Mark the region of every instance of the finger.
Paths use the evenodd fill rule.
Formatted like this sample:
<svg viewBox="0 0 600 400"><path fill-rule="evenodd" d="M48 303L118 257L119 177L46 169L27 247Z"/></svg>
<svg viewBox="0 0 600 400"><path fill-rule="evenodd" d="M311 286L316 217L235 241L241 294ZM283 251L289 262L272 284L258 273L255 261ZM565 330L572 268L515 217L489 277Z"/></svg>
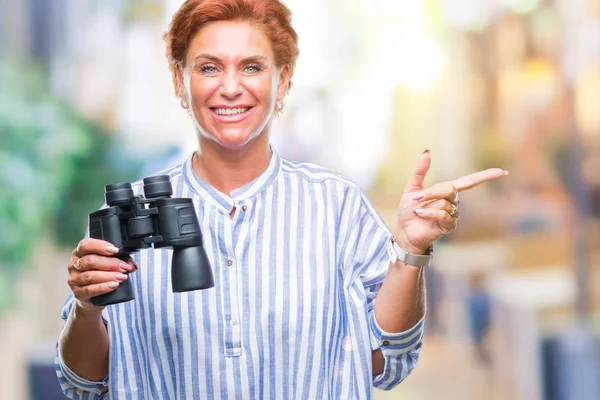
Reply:
<svg viewBox="0 0 600 400"><path fill-rule="evenodd" d="M139 268L138 264L137 264L133 258L129 257L128 261L127 259L127 264L128 264L133 267L133 271L137 271Z"/></svg>
<svg viewBox="0 0 600 400"><path fill-rule="evenodd" d="M498 168L493 168L473 173L462 177L450 182L457 188L458 191L462 191L470 189L484 182L500 178L508 175L508 172L502 169Z"/></svg>
<svg viewBox="0 0 600 400"><path fill-rule="evenodd" d="M438 200L432 201L420 207L421 208L428 208L442 210L448 213L449 214L451 214L454 209L455 205L451 202L446 199L442 199Z"/></svg>
<svg viewBox="0 0 600 400"><path fill-rule="evenodd" d="M90 285L82 287L74 287L73 292L76 298L82 301L89 301L90 298L100 295L112 292L119 286L119 282L114 281Z"/></svg>
<svg viewBox="0 0 600 400"><path fill-rule="evenodd" d="M109 242L98 239L89 238L85 238L80 241L76 249L73 250L73 255L79 257L89 254L109 255L110 256L118 253L119 249L113 245Z"/></svg>
<svg viewBox="0 0 600 400"><path fill-rule="evenodd" d="M452 232L456 228L457 224L457 219L450 216L446 211L437 209L429 208L418 208L414 210L415 214L421 218L435 222L440 226L443 232L446 233Z"/></svg>
<svg viewBox="0 0 600 400"><path fill-rule="evenodd" d="M93 271L97 270L101 271L130 272L134 270L134 266L115 257L102 256L94 254L89 254L79 258L75 258L75 261L69 264L69 269L74 270L81 273L87 271ZM78 268L75 268L75 264L80 260Z"/></svg>
<svg viewBox="0 0 600 400"><path fill-rule="evenodd" d="M432 200L436 200L445 199L450 202L454 201L456 197L457 190L454 185L450 182L441 182L430 187L425 190L421 191L417 193L413 194L412 199L416 201L426 202Z"/></svg>
<svg viewBox="0 0 600 400"><path fill-rule="evenodd" d="M461 205L460 204L460 201L459 194L458 190L457 190L454 197L451 201L451 203L457 206Z"/></svg>
<svg viewBox="0 0 600 400"><path fill-rule="evenodd" d="M87 271L79 274L74 274L69 278L68 282L71 287L76 286L80 286L80 287L112 281L121 282L128 279L128 277L126 274L119 272L95 271Z"/></svg>
<svg viewBox="0 0 600 400"><path fill-rule="evenodd" d="M424 180L429 169L431 164L431 159L429 150L425 150L422 154L418 161L416 166L411 175L406 185L405 190L407 192L413 192L417 191L422 190Z"/></svg>

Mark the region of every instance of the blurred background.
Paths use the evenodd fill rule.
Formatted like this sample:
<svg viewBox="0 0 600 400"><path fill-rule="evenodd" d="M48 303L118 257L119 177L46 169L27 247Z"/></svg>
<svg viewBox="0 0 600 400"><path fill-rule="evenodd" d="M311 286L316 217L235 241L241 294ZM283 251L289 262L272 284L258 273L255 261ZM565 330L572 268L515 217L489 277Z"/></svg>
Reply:
<svg viewBox="0 0 600 400"><path fill-rule="evenodd" d="M434 268L427 270L428 299L427 332L419 366L405 382L390 392L375 391L375 399L600 399L600 0L287 0L300 38L301 54L284 114L276 122L272 142L282 157L318 163L351 177L363 187L391 228L396 206L409 174L423 149L431 148L433 163L428 185L490 167L509 169L510 176L462 193L460 228L437 244ZM66 266L72 249L84 233L88 213L102 205L104 184L137 179L183 159L197 147L191 122L174 95L161 36L182 0L0 0L0 355L0 400L60 398L52 364L55 342L61 328L60 309L68 293Z"/></svg>

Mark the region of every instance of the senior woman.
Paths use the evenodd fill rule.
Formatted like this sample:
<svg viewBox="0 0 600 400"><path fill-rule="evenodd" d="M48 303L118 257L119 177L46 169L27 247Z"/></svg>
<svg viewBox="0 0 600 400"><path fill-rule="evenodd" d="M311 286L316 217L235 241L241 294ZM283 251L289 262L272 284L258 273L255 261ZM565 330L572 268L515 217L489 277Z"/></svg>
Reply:
<svg viewBox="0 0 600 400"><path fill-rule="evenodd" d="M170 289L170 249L144 249L126 264L111 256L118 250L109 243L89 238L83 239L74 251L68 267L71 294L64 307L65 327L59 338L56 362L58 378L66 395L72 398L165 399L371 399L373 386L388 390L403 380L415 368L423 337L424 295L423 268L428 265L433 241L456 228L458 192L506 173L500 169L491 169L425 189L422 184L430 164L430 154L424 151L400 201L396 226L390 233L361 189L350 180L315 165L281 159L269 144L271 125L290 87L298 50L289 10L277 0L187 0L175 14L164 40L177 94L194 123L200 147L181 164L161 173L169 174L176 197L192 197L204 235L205 249L213 267L215 287L201 291L172 293ZM134 301L103 307L93 307L89 298L112 291L124 279L130 279L137 294Z"/></svg>

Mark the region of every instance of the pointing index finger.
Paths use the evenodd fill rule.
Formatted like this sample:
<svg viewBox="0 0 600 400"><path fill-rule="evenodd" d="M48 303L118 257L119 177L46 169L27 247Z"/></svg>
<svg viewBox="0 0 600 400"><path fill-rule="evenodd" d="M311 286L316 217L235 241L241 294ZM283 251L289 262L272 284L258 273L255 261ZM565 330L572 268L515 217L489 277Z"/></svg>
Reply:
<svg viewBox="0 0 600 400"><path fill-rule="evenodd" d="M456 188L459 192L471 189L474 187L479 185L484 182L500 178L504 176L508 175L508 171L506 171L500 168L491 168L486 170L473 173L462 177L455 180L451 182Z"/></svg>

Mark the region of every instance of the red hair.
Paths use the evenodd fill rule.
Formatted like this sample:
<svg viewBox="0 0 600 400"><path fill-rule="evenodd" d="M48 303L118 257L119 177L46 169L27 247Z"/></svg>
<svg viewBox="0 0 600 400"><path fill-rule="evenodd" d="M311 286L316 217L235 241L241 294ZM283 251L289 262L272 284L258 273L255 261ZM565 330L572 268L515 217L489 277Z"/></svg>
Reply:
<svg viewBox="0 0 600 400"><path fill-rule="evenodd" d="M177 70L184 67L189 46L194 36L202 27L211 22L220 21L243 20L254 24L263 30L270 42L275 56L275 64L279 67L288 66L291 79L299 52L297 43L299 38L291 25L291 11L278 0L186 0L173 17L168 30L162 37L166 42L166 54L173 79L177 96L180 95L177 77Z"/></svg>

